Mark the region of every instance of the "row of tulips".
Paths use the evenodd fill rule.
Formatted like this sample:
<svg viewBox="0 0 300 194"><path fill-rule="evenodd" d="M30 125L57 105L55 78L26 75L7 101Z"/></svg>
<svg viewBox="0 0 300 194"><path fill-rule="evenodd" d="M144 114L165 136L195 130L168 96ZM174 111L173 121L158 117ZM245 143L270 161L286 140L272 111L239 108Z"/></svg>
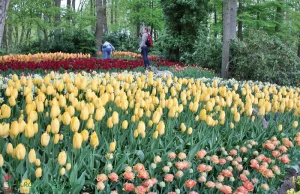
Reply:
<svg viewBox="0 0 300 194"><path fill-rule="evenodd" d="M298 162L300 141L299 125L300 103L299 88L282 87L265 84L222 82L219 78L204 82L190 78L175 78L164 76L157 78L151 71L147 75L127 72L110 74L98 73L69 73L61 74L52 72L44 76L18 77L16 74L2 80L6 88L1 91L2 102L0 114L0 166L2 175L11 176L10 181L12 187L17 187L23 192L44 193L78 193L82 192L99 193L211 193L270 193L279 187L288 166ZM23 183L30 184L30 187L25 187ZM268 124L263 123L267 118Z"/></svg>
<svg viewBox="0 0 300 194"><path fill-rule="evenodd" d="M55 60L49 60L37 62L31 61L10 61L0 64L0 71L17 70L27 70L25 69L32 70L40 69L49 70L58 70L62 69L67 70L103 70L120 69L124 70L125 69L133 69L139 67L144 67L143 62L140 60L113 59L106 60L93 58L89 59L81 58L83 59L77 59ZM172 66L176 63L161 59L158 59L154 62L159 66Z"/></svg>
<svg viewBox="0 0 300 194"><path fill-rule="evenodd" d="M0 56L0 63L3 63L13 61L36 62L45 61L51 61L62 60L71 59L90 58L90 55L88 54L76 53L67 53L57 52L55 53L42 53L23 55L8 55Z"/></svg>

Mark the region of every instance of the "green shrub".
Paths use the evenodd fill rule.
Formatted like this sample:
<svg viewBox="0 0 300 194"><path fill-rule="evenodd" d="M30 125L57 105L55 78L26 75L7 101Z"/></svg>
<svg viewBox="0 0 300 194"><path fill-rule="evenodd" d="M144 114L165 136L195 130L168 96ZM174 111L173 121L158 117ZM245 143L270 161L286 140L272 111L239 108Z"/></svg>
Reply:
<svg viewBox="0 0 300 194"><path fill-rule="evenodd" d="M293 49L286 45L278 37L274 36L270 36L266 33L261 31L254 31L243 41L237 40L231 43L231 57L230 68L231 76L238 79L249 80L256 80L277 83L281 85L295 85L299 84L297 80L300 75L300 66L299 59Z"/></svg>
<svg viewBox="0 0 300 194"><path fill-rule="evenodd" d="M56 52L79 53L89 53L91 54L95 52L95 36L86 30L80 30L70 31L66 30L61 32L55 33L50 34L48 39L47 41L43 40L37 40L28 45L23 45L21 48L21 53L27 54L27 53L50 52Z"/></svg>

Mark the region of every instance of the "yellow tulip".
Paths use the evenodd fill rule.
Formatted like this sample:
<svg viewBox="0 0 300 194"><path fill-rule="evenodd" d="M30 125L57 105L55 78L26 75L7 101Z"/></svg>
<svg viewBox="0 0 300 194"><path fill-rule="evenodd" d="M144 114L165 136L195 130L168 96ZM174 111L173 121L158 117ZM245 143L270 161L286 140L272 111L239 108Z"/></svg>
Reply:
<svg viewBox="0 0 300 194"><path fill-rule="evenodd" d="M59 120L57 118L53 118L55 119L52 119L51 124L51 131L54 135L55 134L59 133L60 125Z"/></svg>
<svg viewBox="0 0 300 194"><path fill-rule="evenodd" d="M89 132L85 129L81 132L82 139L84 142L88 140L89 136Z"/></svg>
<svg viewBox="0 0 300 194"><path fill-rule="evenodd" d="M50 138L49 134L46 132L44 132L41 137L41 145L45 147L49 144Z"/></svg>
<svg viewBox="0 0 300 194"><path fill-rule="evenodd" d="M5 124L0 124L0 130L1 128L0 132L0 136L4 138L7 138L9 134L9 124L7 123L3 123Z"/></svg>
<svg viewBox="0 0 300 194"><path fill-rule="evenodd" d="M189 135L191 135L193 131L194 130L190 127L189 126L187 133Z"/></svg>
<svg viewBox="0 0 300 194"><path fill-rule="evenodd" d="M125 119L122 123L122 129L125 130L128 128L128 121L126 120Z"/></svg>
<svg viewBox="0 0 300 194"><path fill-rule="evenodd" d="M67 109L67 111L71 117L75 114L75 108L73 106L69 106Z"/></svg>
<svg viewBox="0 0 300 194"><path fill-rule="evenodd" d="M152 120L154 124L158 124L159 121L161 117L161 115L159 111L155 111L152 117Z"/></svg>
<svg viewBox="0 0 300 194"><path fill-rule="evenodd" d="M112 115L112 123L114 124L118 124L119 120L119 115L115 110Z"/></svg>
<svg viewBox="0 0 300 194"><path fill-rule="evenodd" d="M65 175L65 171L66 171L64 167L60 169L60 174L61 176Z"/></svg>
<svg viewBox="0 0 300 194"><path fill-rule="evenodd" d="M20 192L24 194L29 194L30 193L31 181L27 179L28 180L22 180L20 188Z"/></svg>
<svg viewBox="0 0 300 194"><path fill-rule="evenodd" d="M148 126L151 127L153 126L153 121L151 120L148 121Z"/></svg>
<svg viewBox="0 0 300 194"><path fill-rule="evenodd" d="M14 151L15 153L16 158L19 160L23 160L25 158L26 154L26 149L24 145L22 144L18 144L15 149Z"/></svg>
<svg viewBox="0 0 300 194"><path fill-rule="evenodd" d="M34 149L31 149L28 155L29 162L31 163L35 163L36 159L36 154Z"/></svg>
<svg viewBox="0 0 300 194"><path fill-rule="evenodd" d="M42 167L41 169L40 167L36 169L35 174L37 178L40 178L42 175Z"/></svg>
<svg viewBox="0 0 300 194"><path fill-rule="evenodd" d="M71 168L71 164L69 163L67 163L66 168L68 170L72 169Z"/></svg>
<svg viewBox="0 0 300 194"><path fill-rule="evenodd" d="M35 123L33 124L34 134L36 134L38 133L38 123Z"/></svg>
<svg viewBox="0 0 300 194"><path fill-rule="evenodd" d="M10 143L7 144L6 152L7 154L12 155L14 151L13 145Z"/></svg>
<svg viewBox="0 0 300 194"><path fill-rule="evenodd" d="M29 138L33 137L35 133L34 132L34 127L32 121L29 121L25 126L25 135L28 139Z"/></svg>
<svg viewBox="0 0 300 194"><path fill-rule="evenodd" d="M238 113L237 112L234 116L234 120L235 122L239 122L240 120L240 114Z"/></svg>
<svg viewBox="0 0 300 194"><path fill-rule="evenodd" d="M156 132L157 130L159 135L163 135L165 132L165 125L163 121L160 121L157 126L156 130Z"/></svg>
<svg viewBox="0 0 300 194"><path fill-rule="evenodd" d="M57 160L60 166L64 166L66 163L67 159L67 155L65 151L61 151L58 156Z"/></svg>
<svg viewBox="0 0 300 194"><path fill-rule="evenodd" d="M10 118L11 114L11 109L8 105L4 104L1 106L1 114L2 118Z"/></svg>
<svg viewBox="0 0 300 194"><path fill-rule="evenodd" d="M233 129L234 127L234 125L231 121L230 126L230 128Z"/></svg>
<svg viewBox="0 0 300 194"><path fill-rule="evenodd" d="M38 168L39 167L41 162L40 163L40 159L36 159L35 164Z"/></svg>
<svg viewBox="0 0 300 194"><path fill-rule="evenodd" d="M96 109L95 118L96 121L101 121L105 114L105 110L103 107L101 108Z"/></svg>
<svg viewBox="0 0 300 194"><path fill-rule="evenodd" d="M10 106L13 107L16 105L16 98L14 96L10 96L12 97L9 97L8 101Z"/></svg>
<svg viewBox="0 0 300 194"><path fill-rule="evenodd" d="M76 131L73 137L73 147L76 149L80 149L82 144L83 139L82 138L81 134L80 134L77 132Z"/></svg>
<svg viewBox="0 0 300 194"><path fill-rule="evenodd" d="M138 131L139 130L134 130L134 137L137 138L139 134Z"/></svg>
<svg viewBox="0 0 300 194"><path fill-rule="evenodd" d="M293 124L293 128L297 128L298 126L298 121L294 121Z"/></svg>
<svg viewBox="0 0 300 194"><path fill-rule="evenodd" d="M158 131L155 131L153 134L153 138L156 139L158 138Z"/></svg>
<svg viewBox="0 0 300 194"><path fill-rule="evenodd" d="M60 109L58 105L54 105L51 107L50 116L52 119L53 119L59 116L60 114Z"/></svg>
<svg viewBox="0 0 300 194"><path fill-rule="evenodd" d="M85 121L86 120L89 118L89 111L87 107L85 107L81 110L80 119Z"/></svg>
<svg viewBox="0 0 300 194"><path fill-rule="evenodd" d="M186 125L183 123L181 123L180 128L181 128L181 132L185 132L186 130Z"/></svg>
<svg viewBox="0 0 300 194"><path fill-rule="evenodd" d="M60 136L59 134L55 134L53 140L54 144L57 144L59 142Z"/></svg>
<svg viewBox="0 0 300 194"><path fill-rule="evenodd" d="M112 119L113 121L112 117L109 117L107 121L107 127L109 128L113 128L113 123Z"/></svg>
<svg viewBox="0 0 300 194"><path fill-rule="evenodd" d="M18 121L13 121L10 127L10 134L12 138L14 138L18 136L19 132L19 125Z"/></svg>
<svg viewBox="0 0 300 194"><path fill-rule="evenodd" d="M200 112L200 119L201 121L205 121L207 116L206 114L206 110L204 109L203 108Z"/></svg>
<svg viewBox="0 0 300 194"><path fill-rule="evenodd" d="M1 153L0 156L0 168L3 167L4 163L4 159Z"/></svg>
<svg viewBox="0 0 300 194"><path fill-rule="evenodd" d="M70 127L73 132L77 132L78 131L80 126L80 122L78 118L76 117L72 117L70 124Z"/></svg>
<svg viewBox="0 0 300 194"><path fill-rule="evenodd" d="M89 129L94 129L94 121L92 117L90 117L87 122L86 128L87 127Z"/></svg>
<svg viewBox="0 0 300 194"><path fill-rule="evenodd" d="M93 132L90 137L90 142L92 147L95 148L99 145L99 140L96 132Z"/></svg>
<svg viewBox="0 0 300 194"><path fill-rule="evenodd" d="M114 141L110 143L110 148L109 150L112 154L115 150L116 146L116 141Z"/></svg>
<svg viewBox="0 0 300 194"><path fill-rule="evenodd" d="M281 123L278 127L278 131L282 131L282 127L283 128Z"/></svg>
<svg viewBox="0 0 300 194"><path fill-rule="evenodd" d="M140 135L142 132L145 132L146 126L145 128L145 123L142 121L140 121L138 125L138 126L137 130Z"/></svg>
<svg viewBox="0 0 300 194"><path fill-rule="evenodd" d="M70 112L64 112L64 114L62 116L62 123L67 126L68 125L69 125L71 121L71 117L69 113Z"/></svg>
<svg viewBox="0 0 300 194"><path fill-rule="evenodd" d="M37 112L41 113L44 112L44 103L42 101L38 101L37 104Z"/></svg>

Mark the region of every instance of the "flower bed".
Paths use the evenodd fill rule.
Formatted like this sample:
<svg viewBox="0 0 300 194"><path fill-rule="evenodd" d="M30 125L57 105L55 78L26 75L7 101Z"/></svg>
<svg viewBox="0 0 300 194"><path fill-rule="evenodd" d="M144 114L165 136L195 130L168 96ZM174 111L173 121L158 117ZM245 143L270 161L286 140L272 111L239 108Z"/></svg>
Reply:
<svg viewBox="0 0 300 194"><path fill-rule="evenodd" d="M64 53L58 52L56 53L39 53L31 55L32 54L26 55L10 55L0 56L0 63L8 62L13 61L23 61L27 62L31 61L31 62L50 61L60 60L71 59L86 58L90 58L90 55L88 54L76 53Z"/></svg>
<svg viewBox="0 0 300 194"><path fill-rule="evenodd" d="M112 56L118 58L142 58L141 54L136 53L132 52L120 51L114 51L113 53L112 51ZM150 55L147 57L151 60L155 60L158 59L158 56L154 55ZM98 52L98 55L102 56L102 52Z"/></svg>
<svg viewBox="0 0 300 194"><path fill-rule="evenodd" d="M90 59L72 59L48 61L42 61L38 62L30 61L10 61L0 64L0 71L15 70L23 70L27 69L32 70L40 69L47 70L58 70L62 69L69 70L101 70L120 69L124 70L125 69L133 69L139 67L144 67L143 62L140 60L113 59L105 60L101 59L92 58ZM157 66L172 66L178 63L171 62L161 59L157 59L155 62Z"/></svg>
<svg viewBox="0 0 300 194"><path fill-rule="evenodd" d="M275 85L249 82L223 81L219 79L181 79L169 77L158 78L150 72L147 76L143 74L127 72L119 73L72 73L60 74L53 72L45 76L35 75L28 77L20 77L13 75L7 78L2 78L0 126L0 167L3 175L7 172L12 176L10 182L14 188L22 182L20 188L22 192L77 193L83 192L98 193L124 193L128 192L147 193L270 193L279 186L288 166L298 162L300 141L299 125L300 105L299 88L280 87ZM268 124L263 123L267 117Z"/></svg>

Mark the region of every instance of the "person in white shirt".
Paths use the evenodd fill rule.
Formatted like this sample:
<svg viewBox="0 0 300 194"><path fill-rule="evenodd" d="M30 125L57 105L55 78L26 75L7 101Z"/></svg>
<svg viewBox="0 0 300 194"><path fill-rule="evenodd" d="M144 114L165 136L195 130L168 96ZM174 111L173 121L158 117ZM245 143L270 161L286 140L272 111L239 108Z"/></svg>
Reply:
<svg viewBox="0 0 300 194"><path fill-rule="evenodd" d="M111 59L111 55L112 51L115 51L115 49L112 45L112 44L107 41L106 40L102 46L102 49L103 59Z"/></svg>

